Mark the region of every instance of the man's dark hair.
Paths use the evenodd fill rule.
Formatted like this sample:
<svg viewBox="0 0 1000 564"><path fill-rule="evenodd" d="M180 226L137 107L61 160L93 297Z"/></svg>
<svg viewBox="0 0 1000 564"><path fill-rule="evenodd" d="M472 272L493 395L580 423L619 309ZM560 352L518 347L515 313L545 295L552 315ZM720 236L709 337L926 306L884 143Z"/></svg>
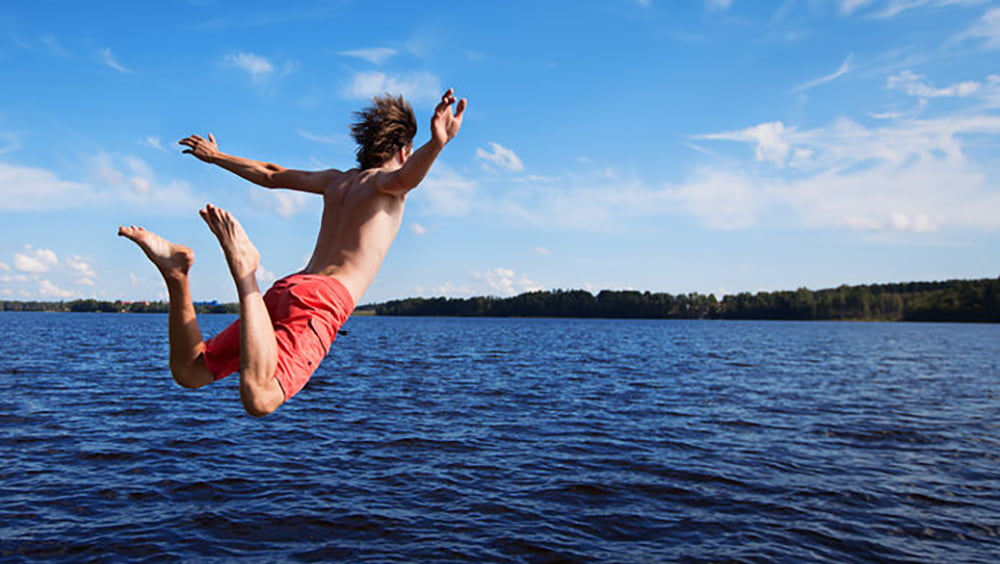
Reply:
<svg viewBox="0 0 1000 564"><path fill-rule="evenodd" d="M412 146L412 141L417 131L417 124L411 105L400 96L387 95L373 98L373 105L354 114L357 120L351 127L351 133L358 145L356 153L358 163L362 169L379 167L394 156L402 148Z"/></svg>

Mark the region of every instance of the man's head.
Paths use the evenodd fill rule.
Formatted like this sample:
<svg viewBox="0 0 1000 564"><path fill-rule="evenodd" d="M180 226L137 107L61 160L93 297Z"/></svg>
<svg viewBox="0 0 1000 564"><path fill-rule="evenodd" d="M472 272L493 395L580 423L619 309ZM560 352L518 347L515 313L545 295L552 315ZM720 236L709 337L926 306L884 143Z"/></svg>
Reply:
<svg viewBox="0 0 1000 564"><path fill-rule="evenodd" d="M412 148L412 141L417 131L417 124L411 105L400 96L385 95L374 98L372 106L355 113L357 120L351 127L352 135L359 146L356 152L358 163L362 169L376 168L393 159L402 149L407 156Z"/></svg>

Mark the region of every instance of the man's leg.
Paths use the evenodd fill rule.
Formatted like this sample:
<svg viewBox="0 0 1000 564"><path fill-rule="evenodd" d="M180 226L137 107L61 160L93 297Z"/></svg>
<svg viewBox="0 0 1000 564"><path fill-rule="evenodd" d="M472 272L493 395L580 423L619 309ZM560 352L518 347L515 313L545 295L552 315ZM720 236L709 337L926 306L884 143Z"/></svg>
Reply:
<svg viewBox="0 0 1000 564"><path fill-rule="evenodd" d="M170 346L170 368L176 382L185 387L197 388L213 382L214 377L205 365L203 354L204 345L191 298L188 274L194 260L194 254L190 248L172 243L140 227L119 227L118 234L135 242L159 270L167 286L169 301L168 330Z"/></svg>
<svg viewBox="0 0 1000 564"><path fill-rule="evenodd" d="M220 242L236 286L240 305L240 395L247 412L255 416L263 416L275 411L285 400L285 395L275 376L277 364L277 344L271 318L266 308L255 277L256 271L259 266L259 253L246 234L239 222L229 212L208 204L200 213Z"/></svg>

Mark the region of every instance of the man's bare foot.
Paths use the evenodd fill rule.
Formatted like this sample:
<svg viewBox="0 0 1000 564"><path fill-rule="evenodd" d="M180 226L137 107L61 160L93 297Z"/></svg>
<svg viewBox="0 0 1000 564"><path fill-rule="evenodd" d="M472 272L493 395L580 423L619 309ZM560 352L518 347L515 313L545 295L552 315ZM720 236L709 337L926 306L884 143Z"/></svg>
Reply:
<svg viewBox="0 0 1000 564"><path fill-rule="evenodd" d="M243 281L255 281L254 276L260 262L259 252L250 240L238 220L227 211L210 204L199 212L219 241L232 274L238 286Z"/></svg>
<svg viewBox="0 0 1000 564"><path fill-rule="evenodd" d="M126 227L119 227L118 234L131 240L137 244L160 271L164 277L186 276L194 262L194 252L188 247L170 242L150 231L133 225Z"/></svg>

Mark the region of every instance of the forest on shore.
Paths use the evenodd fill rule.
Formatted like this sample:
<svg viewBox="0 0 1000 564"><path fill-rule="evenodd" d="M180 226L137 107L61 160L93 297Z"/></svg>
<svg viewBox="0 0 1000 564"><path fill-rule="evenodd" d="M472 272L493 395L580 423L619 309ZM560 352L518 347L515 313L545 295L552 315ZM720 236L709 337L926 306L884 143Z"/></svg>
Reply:
<svg viewBox="0 0 1000 564"><path fill-rule="evenodd" d="M676 295L649 292L604 290L595 295L585 290L559 290L530 292L507 298L484 297L462 298L412 298L365 306L377 315L404 316L541 317L681 319L805 320L938 321L961 322L1000 322L1000 279L979 279L848 286L814 291L804 288L793 291L746 293L725 296L720 300L713 295L693 293Z"/></svg>
<svg viewBox="0 0 1000 564"><path fill-rule="evenodd" d="M764 292L727 295L720 299L711 294L690 293L677 295L626 290L605 290L595 294L585 290L555 290L530 292L511 297L431 298L410 298L360 306L356 313L387 316L524 317L788 320L1000 322L1000 279L980 279L845 286L829 289ZM131 302L85 299L59 302L30 301L0 301L0 311L108 312L121 313L167 313L167 302ZM194 304L198 313L239 313L238 303L203 302Z"/></svg>

